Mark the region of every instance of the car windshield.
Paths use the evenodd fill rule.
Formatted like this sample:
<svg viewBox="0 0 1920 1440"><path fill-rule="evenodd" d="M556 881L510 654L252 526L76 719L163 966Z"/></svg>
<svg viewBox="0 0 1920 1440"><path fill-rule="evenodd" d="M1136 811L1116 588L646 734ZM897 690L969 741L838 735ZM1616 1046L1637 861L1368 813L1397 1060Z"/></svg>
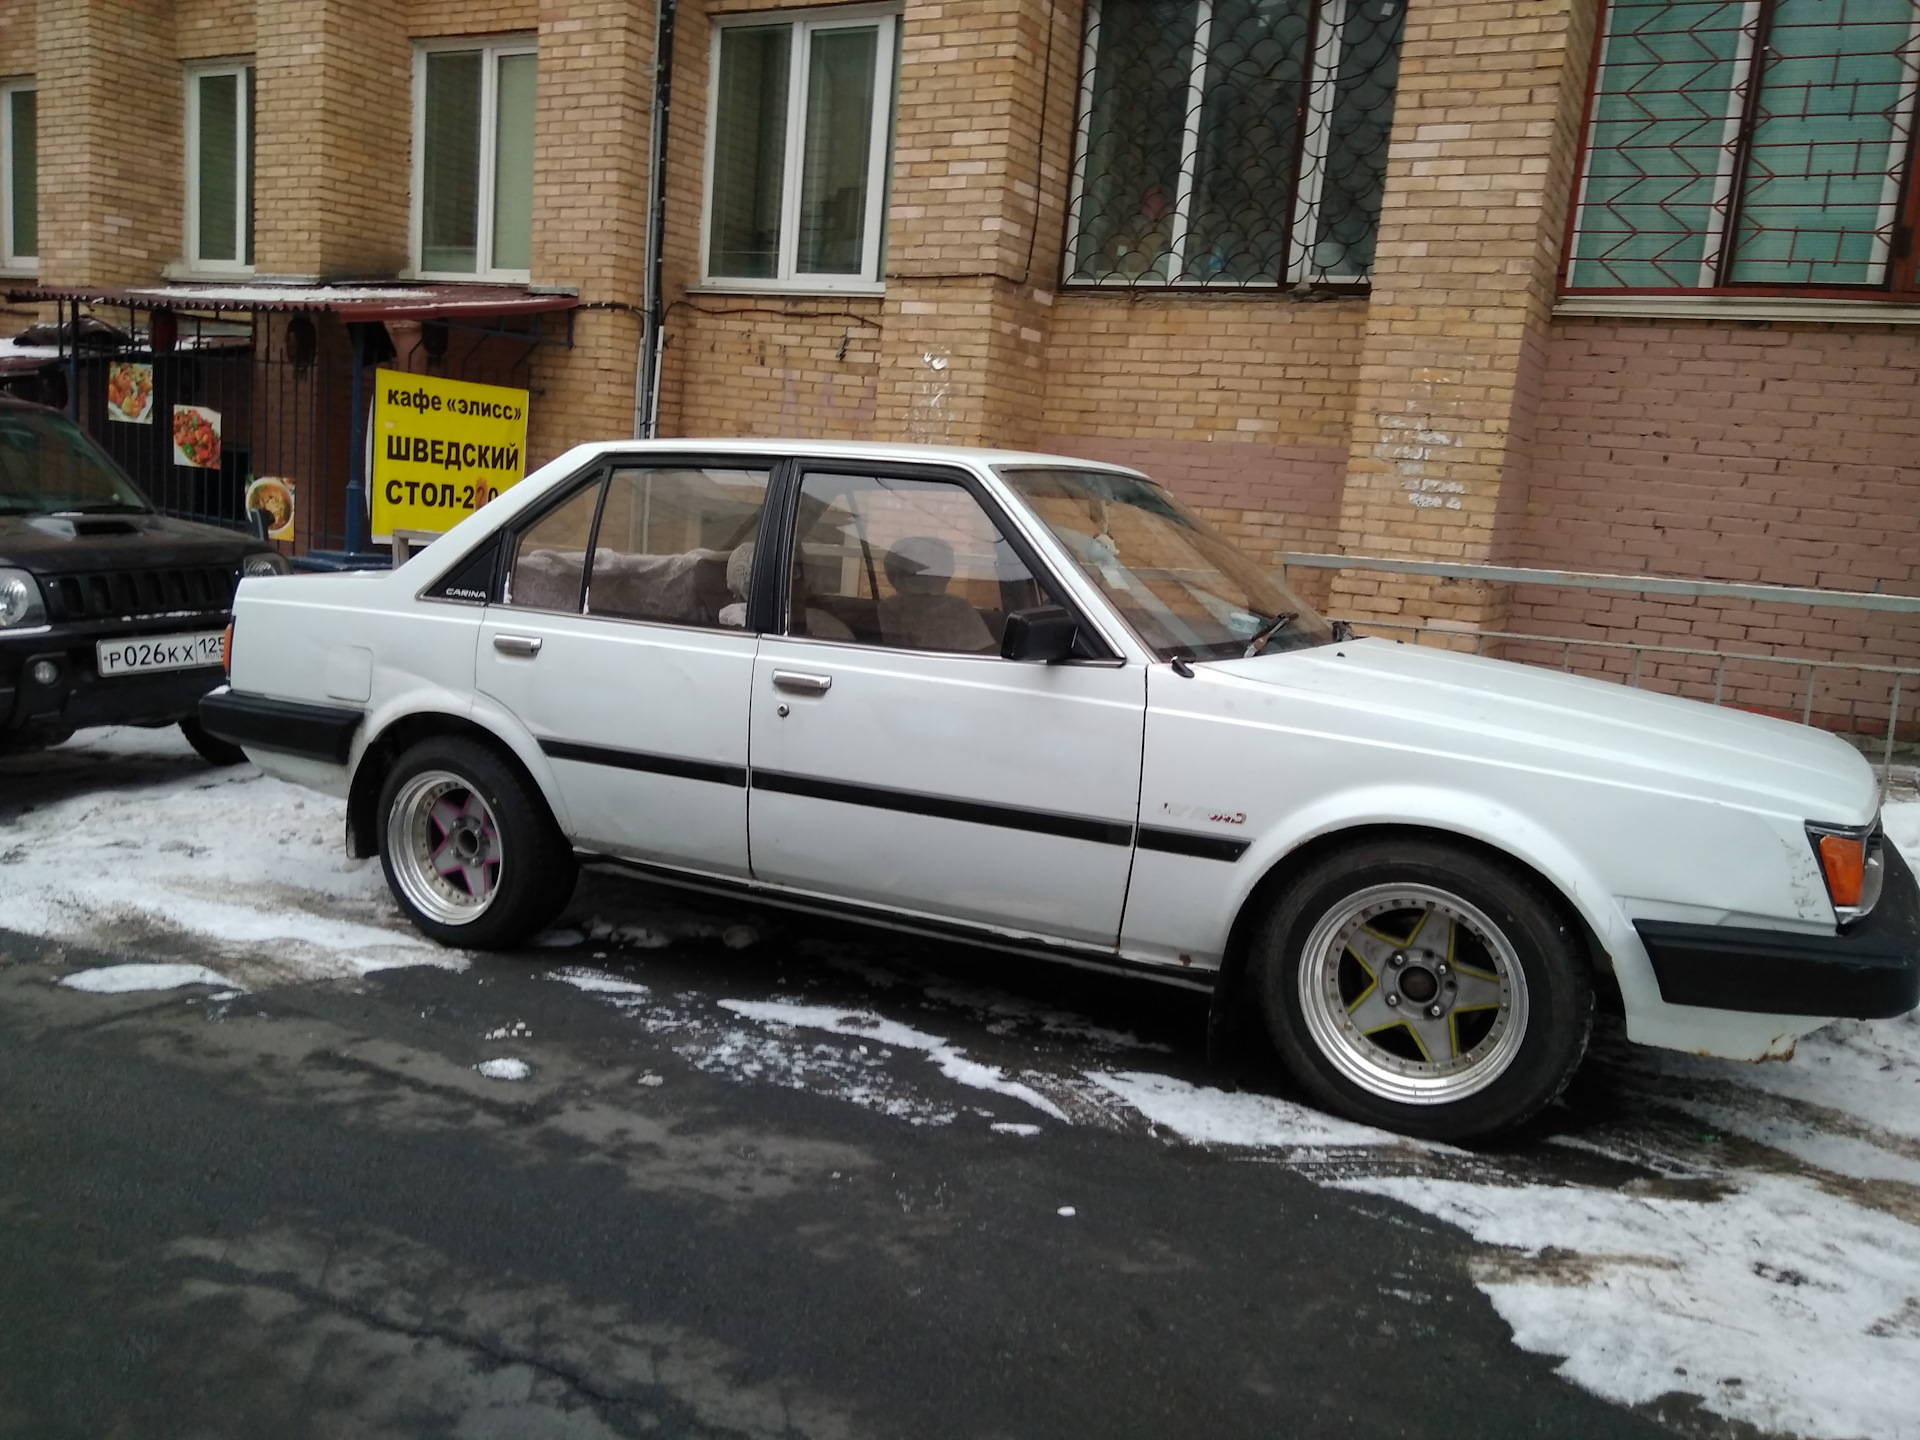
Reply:
<svg viewBox="0 0 1920 1440"><path fill-rule="evenodd" d="M1325 644L1335 639L1333 626L1200 518L1147 478L1120 472L1060 467L1003 466L997 473L1018 491L1158 658L1203 660L1256 655Z"/></svg>
<svg viewBox="0 0 1920 1440"><path fill-rule="evenodd" d="M0 408L0 514L145 512L150 508L144 496L118 468L71 420L51 410Z"/></svg>

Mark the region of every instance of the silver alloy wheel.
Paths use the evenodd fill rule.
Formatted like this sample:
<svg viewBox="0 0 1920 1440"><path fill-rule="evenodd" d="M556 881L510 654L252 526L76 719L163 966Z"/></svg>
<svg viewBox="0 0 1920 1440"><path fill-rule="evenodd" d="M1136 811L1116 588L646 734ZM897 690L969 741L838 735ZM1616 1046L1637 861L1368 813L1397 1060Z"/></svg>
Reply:
<svg viewBox="0 0 1920 1440"><path fill-rule="evenodd" d="M1431 886L1407 883L1373 886L1345 898L1317 922L1304 947L1297 981L1302 1012L1314 1043L1343 1077L1375 1096L1397 1103L1423 1105L1454 1102L1483 1090L1511 1066L1528 1030L1528 991L1516 952L1501 931L1479 910L1456 895Z"/></svg>
<svg viewBox="0 0 1920 1440"><path fill-rule="evenodd" d="M410 778L396 794L387 817L387 845L392 869L408 900L420 911L441 924L458 925L475 921L491 906L498 892L503 849L498 825L490 807L462 776L443 770L429 770Z"/></svg>

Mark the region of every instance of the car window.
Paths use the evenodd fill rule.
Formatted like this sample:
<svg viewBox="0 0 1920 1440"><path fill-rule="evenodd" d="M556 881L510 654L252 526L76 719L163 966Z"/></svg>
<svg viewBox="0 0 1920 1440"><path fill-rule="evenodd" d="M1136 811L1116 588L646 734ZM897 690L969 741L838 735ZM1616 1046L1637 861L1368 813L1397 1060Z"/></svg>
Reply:
<svg viewBox="0 0 1920 1440"><path fill-rule="evenodd" d="M998 654L1008 612L1049 603L1045 590L969 490L957 482L819 473L806 475L802 484L792 559L788 634L903 649L971 654Z"/></svg>
<svg viewBox="0 0 1920 1440"><path fill-rule="evenodd" d="M541 517L520 535L508 579L504 603L516 607L575 612L579 611L584 579L586 553L602 487L600 483L589 484Z"/></svg>
<svg viewBox="0 0 1920 1440"><path fill-rule="evenodd" d="M615 470L609 478L594 545L585 606L591 614L671 624L744 627L753 552L770 477L770 471L674 467L634 467Z"/></svg>

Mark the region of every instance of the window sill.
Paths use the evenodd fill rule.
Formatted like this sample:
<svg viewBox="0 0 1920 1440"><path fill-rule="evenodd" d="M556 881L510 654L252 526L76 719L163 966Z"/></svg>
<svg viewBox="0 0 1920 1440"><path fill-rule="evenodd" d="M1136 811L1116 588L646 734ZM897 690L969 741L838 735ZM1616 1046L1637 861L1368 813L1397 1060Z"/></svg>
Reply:
<svg viewBox="0 0 1920 1440"><path fill-rule="evenodd" d="M509 286L525 288L530 286L530 272L491 272L483 274L465 273L428 272L415 269L404 269L396 276L400 282L441 284L452 283L504 287Z"/></svg>
<svg viewBox="0 0 1920 1440"><path fill-rule="evenodd" d="M1885 300L1706 295L1622 295L1561 296L1553 308L1554 318L1625 318L1767 321L1821 323L1920 325L1920 303Z"/></svg>
<svg viewBox="0 0 1920 1440"><path fill-rule="evenodd" d="M38 276L37 266L25 268L11 267L0 263L0 280L37 280Z"/></svg>
<svg viewBox="0 0 1920 1440"><path fill-rule="evenodd" d="M793 285L756 285L749 283L710 282L685 287L685 294L692 295L768 298L817 299L880 298L886 294L885 284L869 284L816 287Z"/></svg>
<svg viewBox="0 0 1920 1440"><path fill-rule="evenodd" d="M254 265L212 267L177 262L162 267L162 279L172 282L216 283L257 278Z"/></svg>

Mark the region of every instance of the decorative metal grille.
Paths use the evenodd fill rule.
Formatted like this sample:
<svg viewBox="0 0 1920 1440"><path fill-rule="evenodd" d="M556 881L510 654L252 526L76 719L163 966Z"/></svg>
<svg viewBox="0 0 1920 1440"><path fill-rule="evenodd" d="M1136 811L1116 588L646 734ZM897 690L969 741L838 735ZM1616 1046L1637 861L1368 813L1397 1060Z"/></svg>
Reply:
<svg viewBox="0 0 1920 1440"><path fill-rule="evenodd" d="M1913 0L1614 0L1606 14L1567 276L1568 290L1847 287L1913 288L1912 213L1902 216L1920 80L1920 4Z"/></svg>
<svg viewBox="0 0 1920 1440"><path fill-rule="evenodd" d="M1403 0L1091 0L1083 65L1076 163L1070 202L1066 282L1120 286L1264 286L1365 283L1371 272L1404 17Z"/></svg>

